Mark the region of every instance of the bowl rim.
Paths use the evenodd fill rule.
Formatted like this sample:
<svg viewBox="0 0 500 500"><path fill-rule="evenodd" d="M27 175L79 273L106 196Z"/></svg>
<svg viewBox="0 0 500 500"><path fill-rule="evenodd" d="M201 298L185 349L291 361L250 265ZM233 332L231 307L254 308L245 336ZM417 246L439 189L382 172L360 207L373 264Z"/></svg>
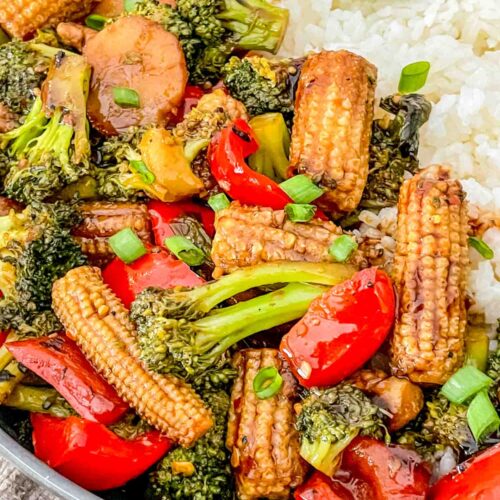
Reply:
<svg viewBox="0 0 500 500"><path fill-rule="evenodd" d="M2 429L0 429L0 455L18 468L31 479L38 484L48 489L52 493L65 500L100 500L100 498L71 481L60 474L39 459L32 453L23 447L12 437Z"/></svg>

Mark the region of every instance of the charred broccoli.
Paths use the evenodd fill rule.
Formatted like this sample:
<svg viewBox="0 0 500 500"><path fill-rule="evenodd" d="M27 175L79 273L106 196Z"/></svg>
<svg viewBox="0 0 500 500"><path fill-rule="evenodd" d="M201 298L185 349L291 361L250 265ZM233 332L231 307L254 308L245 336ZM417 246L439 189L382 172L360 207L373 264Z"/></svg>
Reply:
<svg viewBox="0 0 500 500"><path fill-rule="evenodd" d="M296 426L299 432L301 441L300 454L305 460L317 469L329 476L333 475L340 461L341 453L357 435L371 436L380 439L389 438L388 433L383 421L383 415L379 407L374 404L362 391L355 387L347 384L343 384L327 389L311 389L302 403Z"/></svg>
<svg viewBox="0 0 500 500"><path fill-rule="evenodd" d="M288 11L273 5L265 0L178 0L175 8L153 0L141 0L135 5L134 12L156 21L178 37L185 54L190 74L190 80L195 83L214 82L220 78L222 69L233 51L261 50L276 53L282 41L288 21Z"/></svg>
<svg viewBox="0 0 500 500"><path fill-rule="evenodd" d="M370 152L369 175L360 205L361 207L378 209L395 205L398 199L400 187L404 179L405 171L414 174L418 168L419 129L428 120L431 110L431 104L421 95L415 94L389 96L381 100L380 107L391 114L393 118L388 115L373 122Z"/></svg>
<svg viewBox="0 0 500 500"><path fill-rule="evenodd" d="M41 201L55 194L68 184L89 172L90 145L86 115L86 103L90 74L90 67L81 56L67 55L63 52L59 52L50 70L46 83L43 102L41 97L36 98L30 111L22 125L0 136L0 148L6 150L11 160L11 167L4 181L5 192L11 197L23 202Z"/></svg>
<svg viewBox="0 0 500 500"><path fill-rule="evenodd" d="M230 402L229 397L224 391L204 393L203 398L213 413L215 424L204 437L197 441L193 447L188 449L178 448L168 454L159 464L156 469L150 476L150 482L146 497L155 500L183 499L204 500L223 500L232 498L231 487L231 470L229 460L229 453L225 446L226 420Z"/></svg>
<svg viewBox="0 0 500 500"><path fill-rule="evenodd" d="M276 112L284 114L287 119L293 113L294 103L294 86L298 77L299 69L302 64L303 60L290 61L284 60L273 61L261 56L252 56L241 59L237 57L231 57L228 63L223 67L223 81L230 94L235 98L244 103L249 113L254 116L269 112Z"/></svg>

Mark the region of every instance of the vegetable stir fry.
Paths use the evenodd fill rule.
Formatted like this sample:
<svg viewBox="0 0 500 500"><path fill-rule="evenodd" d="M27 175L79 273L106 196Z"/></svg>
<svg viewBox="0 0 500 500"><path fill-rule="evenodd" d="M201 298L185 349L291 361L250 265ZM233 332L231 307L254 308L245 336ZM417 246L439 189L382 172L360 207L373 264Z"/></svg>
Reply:
<svg viewBox="0 0 500 500"><path fill-rule="evenodd" d="M466 294L470 246L482 258L493 259L493 251L470 224L463 188L447 166L418 164L419 134L433 107L421 90L432 67L424 60L403 68L399 89L376 101L378 67L347 50L326 51L291 60L277 57L288 23L288 11L267 0L153 0L85 2L37 0L29 10L0 4L0 22L6 33L0 48L0 324L0 412L13 414L12 434L58 472L87 489L100 492L119 488L123 498L174 499L326 499L475 498L487 490L500 495L495 477L499 462L500 354L472 313ZM362 225L371 218L381 220L385 209L397 210L397 227L391 236L392 255L381 253ZM462 466L442 479L443 457Z"/></svg>

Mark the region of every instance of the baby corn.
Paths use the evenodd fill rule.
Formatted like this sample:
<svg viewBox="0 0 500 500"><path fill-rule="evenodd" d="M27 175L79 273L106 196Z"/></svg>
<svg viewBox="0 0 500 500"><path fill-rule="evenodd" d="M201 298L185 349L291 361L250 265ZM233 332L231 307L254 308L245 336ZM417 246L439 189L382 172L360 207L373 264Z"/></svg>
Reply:
<svg viewBox="0 0 500 500"><path fill-rule="evenodd" d="M190 446L212 426L213 422L209 411L191 387L176 377L151 373L140 362L135 330L129 319L128 313L117 297L103 282L99 269L85 266L71 270L65 277L55 282L53 289L53 307L68 334L76 341L84 353L96 368L116 389L122 398L135 408L138 414L169 437L184 446Z"/></svg>
<svg viewBox="0 0 500 500"><path fill-rule="evenodd" d="M0 25L5 30L13 37L20 38L24 38L39 29L45 26L53 26L62 21L81 18L89 13L96 0L0 0Z"/></svg>
<svg viewBox="0 0 500 500"><path fill-rule="evenodd" d="M303 66L298 87L295 108L295 117L292 137L290 163L295 172L307 175L327 191L321 200L325 210L335 213L351 212L358 206L368 177L369 148L374 110L374 97L377 75L377 69L363 58L347 51L326 52L310 55Z"/></svg>
<svg viewBox="0 0 500 500"><path fill-rule="evenodd" d="M255 265L266 262L283 261L304 262L332 262L333 258L329 254L328 250L331 244L338 236L342 235L342 229L331 222L314 219L306 223L294 223L287 218L283 210L272 210L271 208L242 206L234 201L229 208L217 212L215 224L216 232L212 247L212 259L216 267L214 274L216 278L240 268ZM354 252L348 263L362 265L362 255L358 252Z"/></svg>
<svg viewBox="0 0 500 500"><path fill-rule="evenodd" d="M462 188L459 182L450 178L448 169L442 166L432 166L405 182L401 189L398 207L397 247L394 261L393 276L399 299L399 310L391 343L392 359L392 370L395 375L407 375L413 382L422 383L443 384L462 363L464 355L464 342L466 323L465 297L468 266L468 224L467 209Z"/></svg>
<svg viewBox="0 0 500 500"><path fill-rule="evenodd" d="M248 349L237 352L234 359L234 366L239 372L232 391L226 444L232 453L231 464L235 472L239 500L256 500L260 498L277 499L288 499L291 489L302 483L307 469L299 454L299 441L295 425L295 414L293 408L293 400L296 394L296 382L290 372L284 367L276 349ZM276 367L283 378L283 385L278 393L267 399L258 399L253 389L253 380L261 368Z"/></svg>

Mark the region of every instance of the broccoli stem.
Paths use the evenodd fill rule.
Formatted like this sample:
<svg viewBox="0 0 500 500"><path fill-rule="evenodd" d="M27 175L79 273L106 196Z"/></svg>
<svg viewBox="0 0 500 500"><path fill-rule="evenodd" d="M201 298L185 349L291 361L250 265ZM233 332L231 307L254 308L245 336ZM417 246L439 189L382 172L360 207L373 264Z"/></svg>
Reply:
<svg viewBox="0 0 500 500"><path fill-rule="evenodd" d="M18 361L12 360L0 373L0 404L3 404L24 377L25 373L21 370Z"/></svg>
<svg viewBox="0 0 500 500"><path fill-rule="evenodd" d="M354 272L354 268L343 264L287 262L267 263L241 269L214 282L204 286L193 289L186 293L186 298L192 302L196 310L206 314L219 304L228 299L244 291L254 288L277 283L302 282L333 286L351 277Z"/></svg>
<svg viewBox="0 0 500 500"><path fill-rule="evenodd" d="M212 360L221 356L229 347L255 333L266 330L299 318L304 315L312 301L323 293L328 288L320 286L298 283L291 283L284 288L223 309L201 319L193 323L193 328L196 333L195 340L195 350Z"/></svg>
<svg viewBox="0 0 500 500"><path fill-rule="evenodd" d="M47 413L57 417L65 418L71 416L73 413L70 407L54 388L27 386L21 384L15 387L4 403L6 406L20 410L41 413Z"/></svg>
<svg viewBox="0 0 500 500"><path fill-rule="evenodd" d="M20 340L20 336L13 331L10 331L4 343L0 349L0 372L6 368L7 366L14 358L11 354L6 347L5 343Z"/></svg>

